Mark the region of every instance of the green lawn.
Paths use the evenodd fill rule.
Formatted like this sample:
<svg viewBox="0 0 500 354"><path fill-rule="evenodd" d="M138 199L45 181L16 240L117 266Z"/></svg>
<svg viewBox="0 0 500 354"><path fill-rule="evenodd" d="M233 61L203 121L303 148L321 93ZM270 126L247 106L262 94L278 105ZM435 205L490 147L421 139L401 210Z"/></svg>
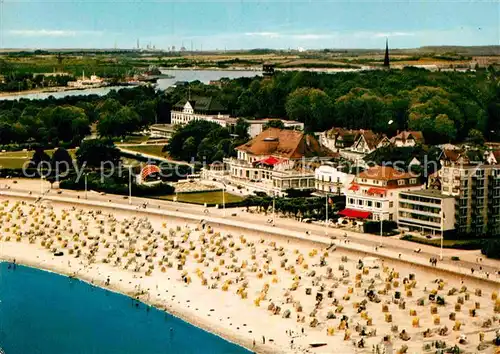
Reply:
<svg viewBox="0 0 500 354"><path fill-rule="evenodd" d="M22 168L25 162L31 160L34 152L32 151L10 151L4 153L0 152L0 168L10 168L14 169L18 168ZM54 148L49 150L44 150L50 157L55 152ZM75 149L69 149L68 151L73 158L75 158Z"/></svg>
<svg viewBox="0 0 500 354"><path fill-rule="evenodd" d="M222 204L222 191L213 191L215 192L210 192L188 193L178 194L178 201L180 202L196 204L202 204L206 203L210 205L211 204ZM225 192L225 203L233 203L242 201L244 198L240 196L232 194ZM175 195L170 195L166 196L158 197L161 199L170 200L174 199Z"/></svg>
<svg viewBox="0 0 500 354"><path fill-rule="evenodd" d="M30 160L30 158L24 159L26 158L22 158L4 157L0 156L0 169L4 168L9 169L17 169L22 168L25 162Z"/></svg>
<svg viewBox="0 0 500 354"><path fill-rule="evenodd" d="M141 153L143 153L155 156L161 157L168 158L168 154L162 151L164 145L142 145L138 146L124 147L125 149Z"/></svg>

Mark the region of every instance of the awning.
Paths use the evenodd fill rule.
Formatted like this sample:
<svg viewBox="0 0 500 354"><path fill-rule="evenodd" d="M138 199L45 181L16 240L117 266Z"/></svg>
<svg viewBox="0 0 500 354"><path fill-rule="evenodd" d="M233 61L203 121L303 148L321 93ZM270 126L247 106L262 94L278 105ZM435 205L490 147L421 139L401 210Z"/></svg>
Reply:
<svg viewBox="0 0 500 354"><path fill-rule="evenodd" d="M357 210L351 209L344 209L338 213L339 215L344 216L350 218L363 219L367 219L372 213L370 212Z"/></svg>
<svg viewBox="0 0 500 354"><path fill-rule="evenodd" d="M359 185L353 184L349 187L349 190L351 190L355 191L359 190Z"/></svg>
<svg viewBox="0 0 500 354"><path fill-rule="evenodd" d="M369 188L367 192L369 194L380 194L385 195L387 191L386 189L380 188Z"/></svg>
<svg viewBox="0 0 500 354"><path fill-rule="evenodd" d="M281 160L271 156L269 157L255 162L254 164L262 164L269 165L273 166L281 162Z"/></svg>

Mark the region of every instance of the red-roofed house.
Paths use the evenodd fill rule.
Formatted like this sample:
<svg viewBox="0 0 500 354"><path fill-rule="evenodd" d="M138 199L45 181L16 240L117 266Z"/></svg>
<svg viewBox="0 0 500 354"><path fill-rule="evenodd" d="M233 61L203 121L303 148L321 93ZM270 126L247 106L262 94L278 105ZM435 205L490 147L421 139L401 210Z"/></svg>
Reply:
<svg viewBox="0 0 500 354"><path fill-rule="evenodd" d="M299 131L274 128L269 128L246 143L236 148L237 158L224 159L226 177L230 179L232 183L246 186L252 189L271 193L275 192L281 193L287 189L315 189L315 183L314 168L320 165L321 161L329 160L333 157L333 153L319 144L315 137Z"/></svg>
<svg viewBox="0 0 500 354"><path fill-rule="evenodd" d="M368 169L356 176L350 187L346 190L346 209L338 214L348 217L377 220L392 220L397 221L397 206L399 193L405 191L421 190L425 187L418 178L409 173L399 171L391 167L385 166L376 166Z"/></svg>

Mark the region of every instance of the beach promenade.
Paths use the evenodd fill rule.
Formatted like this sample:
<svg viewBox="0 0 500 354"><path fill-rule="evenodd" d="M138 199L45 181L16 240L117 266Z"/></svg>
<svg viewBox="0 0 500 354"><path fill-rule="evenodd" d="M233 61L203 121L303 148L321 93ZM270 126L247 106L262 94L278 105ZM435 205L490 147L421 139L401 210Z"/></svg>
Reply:
<svg viewBox="0 0 500 354"><path fill-rule="evenodd" d="M126 207L134 210L141 209L141 212L151 212L168 215L182 215L190 220L213 219L218 223L263 231L275 234L292 236L300 239L330 244L332 236L336 238L335 242L338 247L364 252L371 253L378 257L386 257L397 258L424 266L430 266L429 260L432 256L439 259L440 248L401 240L397 237L381 237L376 235L360 233L314 224L306 224L289 218L277 218L273 228L267 221L272 215L255 214L246 212L244 208L230 208L226 209L208 208L198 205L174 202L154 199L132 197L132 206ZM439 268L482 279L486 279L486 273L489 273L489 279L499 281L500 261L484 258L479 250L469 250L443 249L443 261L438 261ZM88 192L85 200L85 193L81 191L50 189L49 182L43 182L44 197L59 200L63 198L76 198L78 203L95 202L100 206L108 206L117 207L114 203L123 206L128 205L128 197L113 195L104 195L94 192ZM40 181L34 180L20 180L12 184L12 180L0 179L0 193L19 193L26 195L31 192L31 197L40 197ZM460 257L460 261L451 261L452 256ZM474 274L471 274L471 268L475 268ZM415 249L420 249L420 253L415 253ZM345 243L345 234L347 237L348 244ZM140 208L146 204L146 208Z"/></svg>

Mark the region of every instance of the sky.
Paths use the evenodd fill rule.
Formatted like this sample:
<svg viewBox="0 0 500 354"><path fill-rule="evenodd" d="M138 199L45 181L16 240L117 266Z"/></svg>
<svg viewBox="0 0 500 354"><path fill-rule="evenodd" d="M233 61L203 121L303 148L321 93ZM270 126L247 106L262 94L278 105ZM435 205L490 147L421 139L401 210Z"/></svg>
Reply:
<svg viewBox="0 0 500 354"><path fill-rule="evenodd" d="M392 48L412 48L430 45L500 45L500 2L484 0L473 1L457 0L411 0L331 1L313 0L307 1L287 0L235 1L180 0L174 1L148 0L0 0L3 4L0 27L0 47L5 48L136 48L138 38L141 47L151 44L160 49L167 49L172 46L198 50L270 48L276 49L365 48L384 48L386 36Z"/></svg>

